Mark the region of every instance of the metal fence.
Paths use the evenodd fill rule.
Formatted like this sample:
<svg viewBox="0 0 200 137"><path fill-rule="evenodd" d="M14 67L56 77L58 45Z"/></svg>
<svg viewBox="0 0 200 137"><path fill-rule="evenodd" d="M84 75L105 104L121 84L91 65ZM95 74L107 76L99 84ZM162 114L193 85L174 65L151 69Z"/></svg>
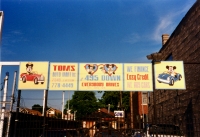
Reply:
<svg viewBox="0 0 200 137"><path fill-rule="evenodd" d="M196 117L192 117L192 121L188 121L186 117L180 121L177 125L172 122L168 121L155 123L146 121L143 123L141 119L133 122L134 127L131 128L130 118L121 118L109 117L101 115L96 115L78 118L76 120L72 119L70 120L58 119L50 117L46 117L46 122L44 125L44 117L40 116L33 115L21 113L18 114L18 121L16 121L16 115L15 111L12 115L10 129L8 133L9 137L111 137L109 136L116 137L124 137L143 136L148 137L152 136L156 137L156 136L160 137L162 134L162 137L169 137L167 136L176 137L178 136L183 137L200 137L200 119ZM5 137L7 133L7 127L8 122L6 117L4 124L3 137Z"/></svg>

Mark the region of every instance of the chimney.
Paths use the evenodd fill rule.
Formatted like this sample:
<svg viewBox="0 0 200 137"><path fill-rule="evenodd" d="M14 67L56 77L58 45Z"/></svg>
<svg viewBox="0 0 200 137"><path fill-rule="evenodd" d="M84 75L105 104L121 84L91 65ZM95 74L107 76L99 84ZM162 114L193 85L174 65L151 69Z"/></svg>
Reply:
<svg viewBox="0 0 200 137"><path fill-rule="evenodd" d="M163 34L162 37L162 45L163 47L169 38L169 35L167 34Z"/></svg>

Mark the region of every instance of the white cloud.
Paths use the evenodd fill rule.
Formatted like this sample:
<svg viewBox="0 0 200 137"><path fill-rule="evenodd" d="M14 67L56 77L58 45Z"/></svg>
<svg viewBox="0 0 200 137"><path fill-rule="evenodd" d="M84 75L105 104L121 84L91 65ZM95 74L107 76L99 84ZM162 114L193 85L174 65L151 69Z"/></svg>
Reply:
<svg viewBox="0 0 200 137"><path fill-rule="evenodd" d="M138 34L134 33L131 34L125 38L124 37L123 42L131 44L133 44L139 41L140 40L140 36Z"/></svg>
<svg viewBox="0 0 200 137"><path fill-rule="evenodd" d="M173 21L172 16L167 16L169 17L161 18L159 21L159 23L155 30L153 37L153 38L155 41L159 41L159 43L161 39L161 35L165 33L166 33L170 34L168 33L172 32L173 26Z"/></svg>
<svg viewBox="0 0 200 137"><path fill-rule="evenodd" d="M160 15L160 17L158 25L157 25L153 34L153 40L158 41L156 42L160 42L161 40L161 35L164 34L168 34L170 35L178 25L179 24L181 20L185 15L191 7L192 5L192 3L188 4L188 2L185 7L184 7L179 10L175 9L175 10L170 9L170 10L167 14L165 11L165 17L164 15Z"/></svg>
<svg viewBox="0 0 200 137"><path fill-rule="evenodd" d="M12 31L11 30L11 34L20 35L22 34L20 31L16 30Z"/></svg>
<svg viewBox="0 0 200 137"><path fill-rule="evenodd" d="M6 34L6 35L2 37L3 45L7 45L7 46L12 44L12 45L19 42L27 42L28 40L21 31L17 30L13 30L7 33Z"/></svg>

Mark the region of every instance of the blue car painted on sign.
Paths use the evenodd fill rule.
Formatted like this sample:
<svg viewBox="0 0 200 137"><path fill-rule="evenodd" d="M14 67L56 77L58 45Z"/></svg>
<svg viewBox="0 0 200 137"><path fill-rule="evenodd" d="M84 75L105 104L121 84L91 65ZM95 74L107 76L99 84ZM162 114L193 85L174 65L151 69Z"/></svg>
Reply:
<svg viewBox="0 0 200 137"><path fill-rule="evenodd" d="M171 75L171 74L167 72L162 72L164 73L159 74L157 78L157 80L159 83L163 83L168 84L171 86L175 85L174 84L174 82L181 80L182 77L181 74L177 73L175 75Z"/></svg>

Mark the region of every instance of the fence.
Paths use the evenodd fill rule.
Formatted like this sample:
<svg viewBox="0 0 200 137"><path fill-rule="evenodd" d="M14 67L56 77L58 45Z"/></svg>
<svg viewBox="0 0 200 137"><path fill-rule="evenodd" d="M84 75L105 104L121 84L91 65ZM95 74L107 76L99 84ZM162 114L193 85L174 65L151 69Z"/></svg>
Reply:
<svg viewBox="0 0 200 137"><path fill-rule="evenodd" d="M192 117L192 121L188 121L186 117L181 120L178 125L173 123L175 122L170 122L170 120L166 120L167 122L158 123L156 124L152 122L147 122L143 123L141 119L133 122L134 128L131 128L130 118L121 118L109 117L102 115L98 115L98 114L91 116L68 120L52 118L53 117L46 117L46 123L44 126L44 117L40 116L33 115L21 113L18 114L18 121L15 121L16 114L15 111L12 115L10 128L9 137L99 137L104 136L106 137L110 135L114 137L129 137L137 134L141 134L148 137L149 135L153 136L160 135L168 135L172 137L174 136L195 137L200 137L200 119L196 117ZM4 123L5 123L4 128L3 137L6 136L7 118Z"/></svg>

